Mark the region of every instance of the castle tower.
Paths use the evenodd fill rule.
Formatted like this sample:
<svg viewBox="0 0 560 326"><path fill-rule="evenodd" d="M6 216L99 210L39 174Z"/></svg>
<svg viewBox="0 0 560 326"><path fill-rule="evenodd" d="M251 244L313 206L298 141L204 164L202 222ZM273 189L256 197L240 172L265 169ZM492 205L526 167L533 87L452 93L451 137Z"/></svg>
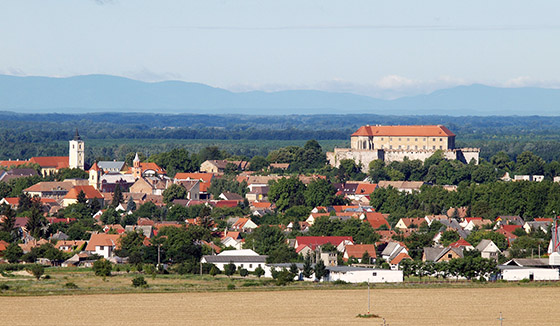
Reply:
<svg viewBox="0 0 560 326"><path fill-rule="evenodd" d="M95 189L100 190L100 179L103 173L103 172L95 162L91 168L90 167L89 174L89 185L93 186Z"/></svg>
<svg viewBox="0 0 560 326"><path fill-rule="evenodd" d="M69 168L78 168L84 170L84 143L79 134L76 128L76 133L73 140L69 140Z"/></svg>
<svg viewBox="0 0 560 326"><path fill-rule="evenodd" d="M142 174L140 160L138 154L139 153L136 153L133 163L132 173L135 179L141 178Z"/></svg>

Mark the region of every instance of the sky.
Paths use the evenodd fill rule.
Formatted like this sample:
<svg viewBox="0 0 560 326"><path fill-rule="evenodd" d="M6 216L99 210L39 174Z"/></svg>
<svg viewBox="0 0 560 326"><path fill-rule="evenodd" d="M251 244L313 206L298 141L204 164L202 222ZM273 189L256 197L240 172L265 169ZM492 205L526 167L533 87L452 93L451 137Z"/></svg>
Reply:
<svg viewBox="0 0 560 326"><path fill-rule="evenodd" d="M0 74L61 77L90 74L108 74L146 81L177 80L201 83L234 91L305 89L313 89L361 94L382 98L389 98L426 93L439 89L476 83L504 87L530 86L560 88L560 0L536 1L497 0L487 1L406 1L256 0L202 0L198 1L178 0L0 0Z"/></svg>

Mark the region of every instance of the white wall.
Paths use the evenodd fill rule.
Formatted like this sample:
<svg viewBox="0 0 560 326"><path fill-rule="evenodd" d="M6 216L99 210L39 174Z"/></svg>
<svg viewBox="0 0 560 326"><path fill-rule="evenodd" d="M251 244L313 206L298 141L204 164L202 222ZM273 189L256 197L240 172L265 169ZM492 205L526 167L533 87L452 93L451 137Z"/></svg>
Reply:
<svg viewBox="0 0 560 326"><path fill-rule="evenodd" d="M359 283L364 282L377 283L392 283L403 282L403 272L398 270L390 270L372 269L366 268L363 270L354 270L345 272L341 272L331 271L329 275L325 281L333 281L340 280L351 283Z"/></svg>
<svg viewBox="0 0 560 326"><path fill-rule="evenodd" d="M537 281L552 280L560 280L560 275L558 269L546 268L517 268L513 269L505 269L501 271L502 275L502 279L508 281L519 281L525 279L530 279L530 274L533 273L533 279Z"/></svg>

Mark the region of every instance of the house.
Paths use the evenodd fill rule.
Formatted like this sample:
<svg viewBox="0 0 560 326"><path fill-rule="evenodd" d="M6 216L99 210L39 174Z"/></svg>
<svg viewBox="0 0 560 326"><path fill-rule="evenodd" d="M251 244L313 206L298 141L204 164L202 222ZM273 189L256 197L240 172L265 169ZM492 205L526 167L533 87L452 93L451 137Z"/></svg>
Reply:
<svg viewBox="0 0 560 326"><path fill-rule="evenodd" d="M457 241L453 243L452 243L448 246L454 248L460 248L464 250L462 251L469 250L474 250L475 248L468 242L464 239L462 238Z"/></svg>
<svg viewBox="0 0 560 326"><path fill-rule="evenodd" d="M236 193L226 192L224 192L219 195L219 199L226 200L232 200L236 201L241 202L244 200L243 196L240 195Z"/></svg>
<svg viewBox="0 0 560 326"><path fill-rule="evenodd" d="M395 229L399 229L403 230L410 229L414 229L419 228L422 223L427 223L425 219L426 218L401 218L395 225Z"/></svg>
<svg viewBox="0 0 560 326"><path fill-rule="evenodd" d="M350 236L300 236L296 238L294 245L296 249L297 248L303 245L308 246L311 250L315 250L316 248L324 245L329 243L336 247L339 252L343 253L346 245L354 244L353 238Z"/></svg>
<svg viewBox="0 0 560 326"><path fill-rule="evenodd" d="M375 263L377 256L375 246L372 244L357 244L353 245L347 245L343 254L343 259L347 261L352 257L358 260L358 262L366 264L370 264ZM367 252L370 257L370 262L362 262L362 256Z"/></svg>
<svg viewBox="0 0 560 326"><path fill-rule="evenodd" d="M7 247L9 246L9 243L3 240L0 240L0 256L4 255L1 253L8 248Z"/></svg>
<svg viewBox="0 0 560 326"><path fill-rule="evenodd" d="M136 179L136 181L129 189L129 193L141 193L149 195L162 195L163 191L172 183L171 180L165 179L154 176L152 177L144 176Z"/></svg>
<svg viewBox="0 0 560 326"><path fill-rule="evenodd" d="M381 258L388 262L390 262L396 258L399 254L404 253L408 255L408 250L405 245L399 242L391 241L386 244L384 248L380 245L380 251L382 248L381 254Z"/></svg>
<svg viewBox="0 0 560 326"><path fill-rule="evenodd" d="M112 173L103 174L100 178L99 181L99 190L103 192L114 192L118 184L122 192L128 192L130 188L136 181L134 177L130 174Z"/></svg>
<svg viewBox="0 0 560 326"><path fill-rule="evenodd" d="M233 230L245 233L246 232L250 232L256 228L259 227L249 218L232 218L228 219L228 224L231 223L231 227Z"/></svg>
<svg viewBox="0 0 560 326"><path fill-rule="evenodd" d="M78 197L81 192L84 192L85 198L88 203L94 200L98 201L102 208L104 204L104 198L102 194L92 186L86 185L88 186L75 186L71 189L68 192L64 197L62 206L67 207L72 204L78 203Z"/></svg>
<svg viewBox="0 0 560 326"><path fill-rule="evenodd" d="M560 265L560 254L556 253L552 253L548 258L515 258L497 267L500 269L500 278L509 281L519 281L525 279L532 281L535 280L553 280L555 281L560 280L560 273L559 269Z"/></svg>
<svg viewBox="0 0 560 326"><path fill-rule="evenodd" d="M523 226L525 222L520 216L498 216L495 221L496 222L496 226L499 227L502 225L518 225Z"/></svg>
<svg viewBox="0 0 560 326"><path fill-rule="evenodd" d="M36 170L32 169L25 169L16 168L6 171L0 170L0 182L6 182L20 178L37 176L38 174Z"/></svg>
<svg viewBox="0 0 560 326"><path fill-rule="evenodd" d="M501 254L501 251L495 244L492 240L484 239L476 246L476 248L481 254L481 258L493 259L497 261L498 259L499 254Z"/></svg>
<svg viewBox="0 0 560 326"><path fill-rule="evenodd" d="M387 269L376 269L360 267L346 266L327 266L328 274L323 279L324 282L343 281L350 283L361 283L365 282L376 283L398 283L403 282L403 271Z"/></svg>
<svg viewBox="0 0 560 326"><path fill-rule="evenodd" d="M264 201L268 200L268 198L269 186L252 186L251 189L245 196L246 199L251 202L254 201Z"/></svg>
<svg viewBox="0 0 560 326"><path fill-rule="evenodd" d="M210 197L208 190L214 177L213 173L177 173L174 178L172 182L177 183L183 181L188 181L199 180L199 199L209 199Z"/></svg>
<svg viewBox="0 0 560 326"><path fill-rule="evenodd" d="M529 233L533 231L541 231L545 233L547 233L549 228L552 223L552 218L535 218L534 221L529 221L524 223L523 227L526 233Z"/></svg>
<svg viewBox="0 0 560 326"><path fill-rule="evenodd" d="M12 169L17 168L23 165L27 165L31 163L30 162L26 160L3 160L1 161L0 162L0 167L8 169Z"/></svg>
<svg viewBox="0 0 560 326"><path fill-rule="evenodd" d="M493 224L491 220L484 219L480 217L465 217L461 223L460 224L461 227L466 230L471 231L475 229L478 229L484 226Z"/></svg>
<svg viewBox="0 0 560 326"><path fill-rule="evenodd" d="M128 173L132 174L136 180L137 179L143 177L147 177L162 176L166 175L166 171L153 162L140 162L137 152L133 162L133 167L129 168Z"/></svg>
<svg viewBox="0 0 560 326"><path fill-rule="evenodd" d="M401 192L408 192L406 193L419 192L421 187L421 185L422 187L425 183L421 181L380 181L377 185L378 188L386 188L391 187L396 189Z"/></svg>
<svg viewBox="0 0 560 326"><path fill-rule="evenodd" d="M330 216L330 214L328 213L310 213L309 217L306 220L306 221L309 225L313 225L316 219L320 217Z"/></svg>
<svg viewBox="0 0 560 326"><path fill-rule="evenodd" d="M66 252L71 252L76 250L80 250L85 246L86 242L87 241L77 240L58 240L55 246L56 249Z"/></svg>
<svg viewBox="0 0 560 326"><path fill-rule="evenodd" d="M228 164L232 164L238 171L242 171L247 169L250 163L246 161L238 161L216 160L207 160L202 163L200 167L200 172L213 173L223 173L225 170Z"/></svg>
<svg viewBox="0 0 560 326"><path fill-rule="evenodd" d="M118 173L125 172L126 170L126 163L123 161L100 161L96 163L99 168L105 173Z"/></svg>
<svg viewBox="0 0 560 326"><path fill-rule="evenodd" d="M272 163L269 165L269 169L272 170L287 170L290 166L290 164L288 163Z"/></svg>
<svg viewBox="0 0 560 326"><path fill-rule="evenodd" d="M383 225L390 231L391 227L384 215L384 214L376 212L365 212L367 213L363 213L360 217L363 221L369 223L372 227L375 231L376 230L382 227Z"/></svg>
<svg viewBox="0 0 560 326"><path fill-rule="evenodd" d="M136 232L140 233L145 237L149 239L151 239L154 235L154 229L152 225L126 225L125 227L125 231L126 233L131 232Z"/></svg>
<svg viewBox="0 0 560 326"><path fill-rule="evenodd" d="M29 161L29 163L38 164L41 170L41 175L44 177L52 175L56 173L61 169L65 168L69 168L69 156L55 156L51 157L32 157Z"/></svg>
<svg viewBox="0 0 560 326"><path fill-rule="evenodd" d="M544 179L544 175L514 175L513 181L527 181L542 182Z"/></svg>
<svg viewBox="0 0 560 326"><path fill-rule="evenodd" d="M107 259L114 256L114 249L118 249L119 245L119 239L121 235L116 234L93 233L91 236L85 249L85 251L91 254L96 254L101 256Z"/></svg>
<svg viewBox="0 0 560 326"><path fill-rule="evenodd" d="M260 267L264 269L264 264L265 266L267 255L260 255L250 249L242 249L240 250L225 250L221 252L217 255L206 255L201 258L201 263L207 263L217 265L215 266L223 272L225 265L232 263L236 266L236 270L242 269L246 269L250 272L254 272L256 268Z"/></svg>
<svg viewBox="0 0 560 326"><path fill-rule="evenodd" d="M443 248L425 247L423 252L422 261L426 262L427 261L436 262L448 261L453 259L462 258L464 257L463 248L456 248L450 246Z"/></svg>
<svg viewBox="0 0 560 326"><path fill-rule="evenodd" d="M389 262L392 271L393 270L399 270L400 268L400 263L404 260L412 260L412 258L407 254L409 253L402 252L400 253L392 259Z"/></svg>
<svg viewBox="0 0 560 326"><path fill-rule="evenodd" d="M66 181L61 182L40 182L25 189L23 191L32 197L37 196L44 198L52 198L58 200L63 198L74 186L73 182Z"/></svg>

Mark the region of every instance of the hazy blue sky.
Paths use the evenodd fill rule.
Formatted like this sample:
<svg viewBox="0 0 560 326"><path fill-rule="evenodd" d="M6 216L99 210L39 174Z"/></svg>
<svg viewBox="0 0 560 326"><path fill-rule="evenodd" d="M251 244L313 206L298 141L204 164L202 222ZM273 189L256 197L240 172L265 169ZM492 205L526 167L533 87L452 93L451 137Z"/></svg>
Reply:
<svg viewBox="0 0 560 326"><path fill-rule="evenodd" d="M0 0L0 73L19 75L66 76L85 74L112 74L148 81L175 79L203 83L236 91L249 90L316 89L343 91L386 97L418 93L461 84L480 83L503 86L527 86L560 87L560 1L471 1L374 1L284 0L268 1L104 0Z"/></svg>

